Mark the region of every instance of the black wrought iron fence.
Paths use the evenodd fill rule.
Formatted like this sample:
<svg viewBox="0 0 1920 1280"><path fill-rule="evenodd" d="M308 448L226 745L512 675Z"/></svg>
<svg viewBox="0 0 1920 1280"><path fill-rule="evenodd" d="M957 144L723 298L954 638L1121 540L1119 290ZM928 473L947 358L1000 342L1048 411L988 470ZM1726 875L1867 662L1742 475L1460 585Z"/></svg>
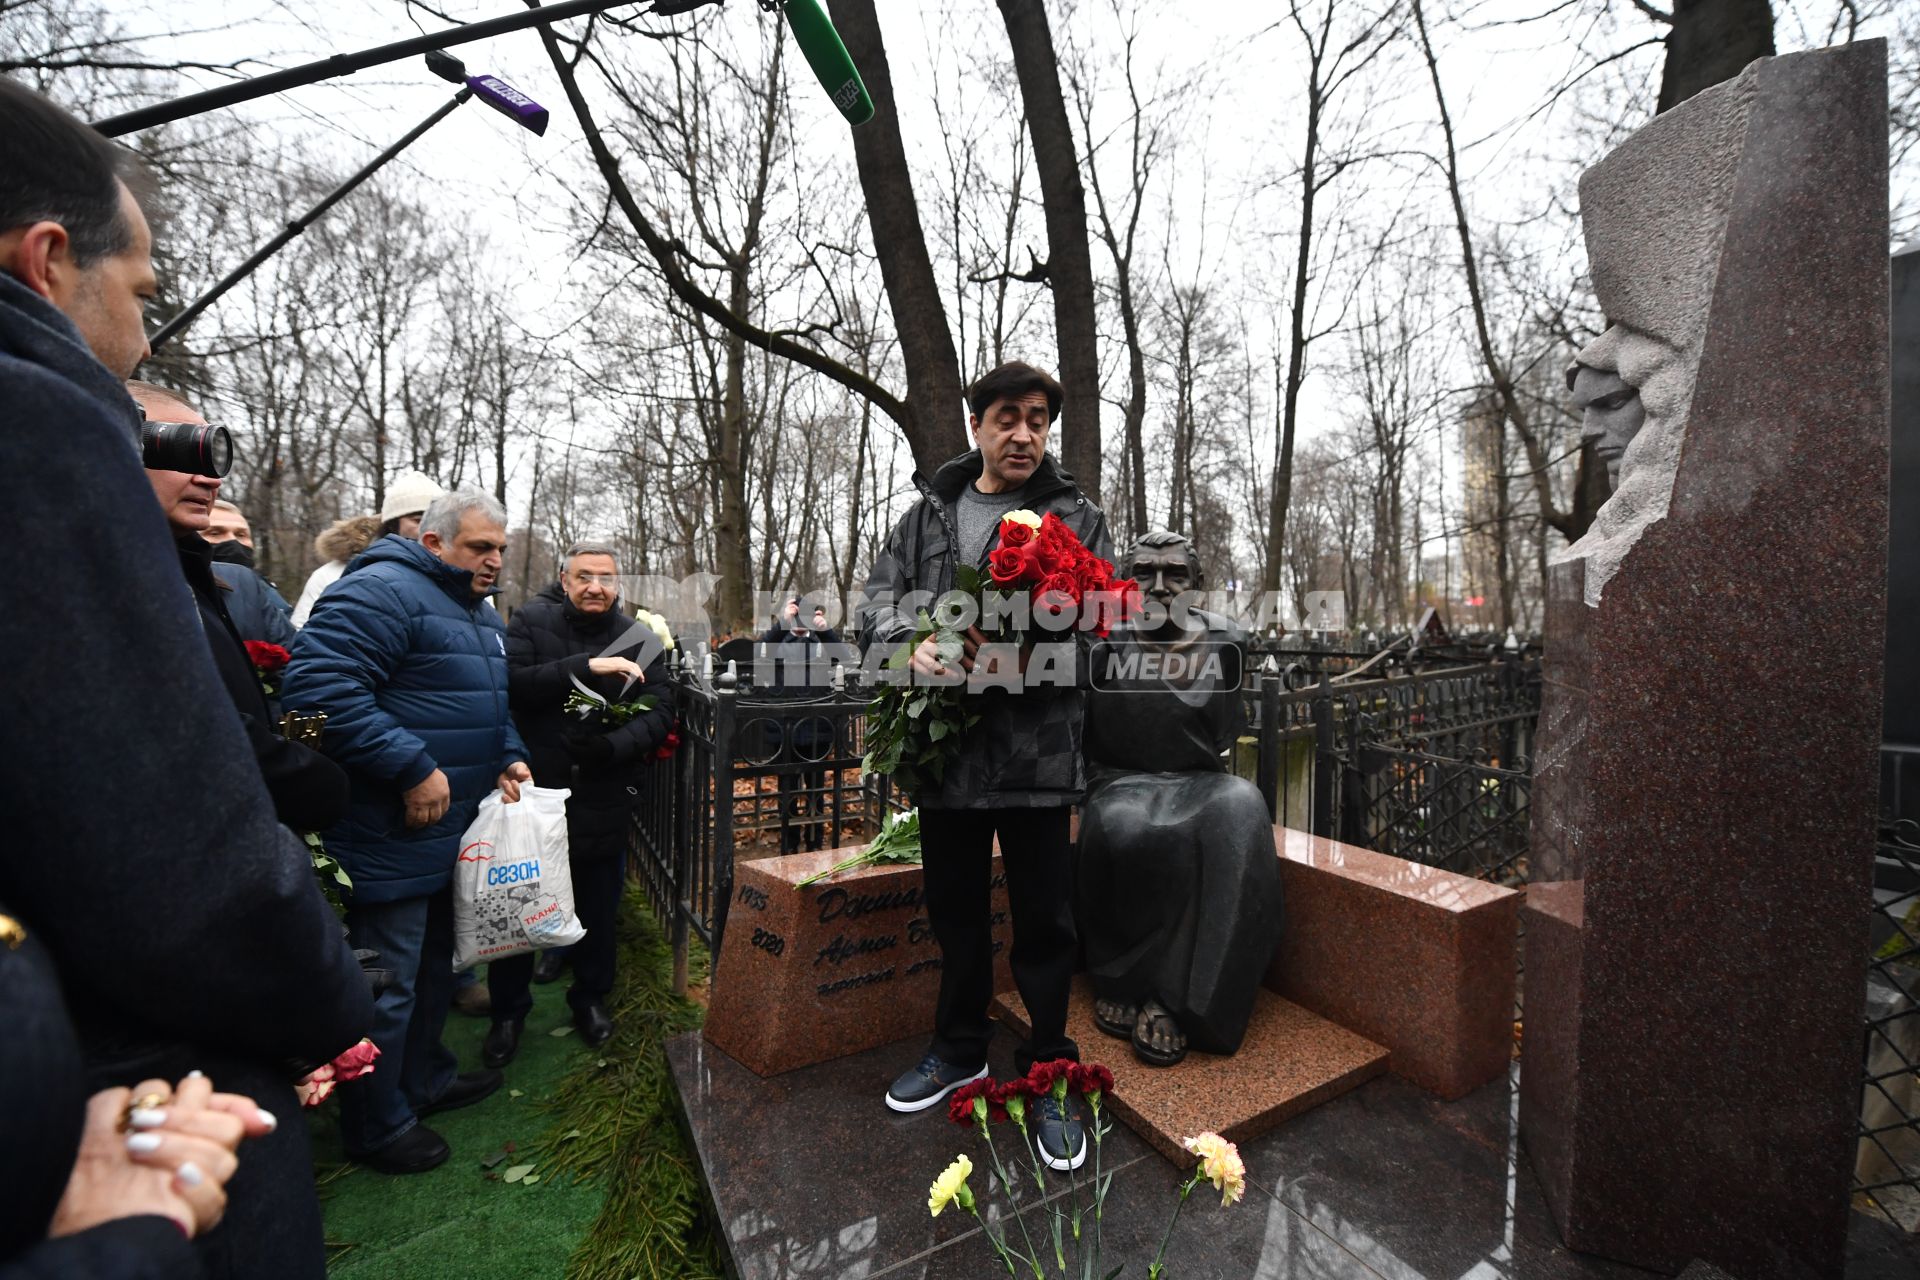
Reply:
<svg viewBox="0 0 1920 1280"><path fill-rule="evenodd" d="M1920 1229L1920 747L1888 744L1882 748L1882 809L1874 864L1874 900L1864 1024L1864 1073L1853 1189L1871 1200L1909 1231Z"/></svg>
<svg viewBox="0 0 1920 1280"><path fill-rule="evenodd" d="M1400 856L1460 869L1508 869L1513 830L1524 832L1526 772L1513 764L1537 711L1537 663L1516 657L1384 676L1273 662L1250 676L1242 691L1247 717L1229 766L1260 786L1276 822L1360 844L1390 838ZM675 950L677 977L683 986L689 940L718 948L730 904L735 859L859 842L872 836L885 812L908 804L885 777L863 777L865 692L844 668L818 671L792 689L773 688L765 670L710 670L683 657L676 660L672 691L682 743L673 758L657 763L648 801L634 819L634 861ZM1432 759L1418 770L1388 763L1390 755L1470 749L1469 761Z"/></svg>

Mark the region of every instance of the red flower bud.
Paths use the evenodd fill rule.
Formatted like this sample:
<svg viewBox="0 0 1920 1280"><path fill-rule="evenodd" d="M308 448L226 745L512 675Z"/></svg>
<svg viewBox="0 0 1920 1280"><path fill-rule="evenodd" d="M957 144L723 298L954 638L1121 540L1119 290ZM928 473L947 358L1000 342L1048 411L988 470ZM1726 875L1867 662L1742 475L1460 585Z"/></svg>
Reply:
<svg viewBox="0 0 1920 1280"><path fill-rule="evenodd" d="M250 661L256 669L265 672L279 671L286 666L290 659L289 651L280 645L254 640L250 640L243 642Z"/></svg>
<svg viewBox="0 0 1920 1280"><path fill-rule="evenodd" d="M1003 521L1000 527L1000 543L1002 547L1016 548L1026 546L1032 541L1034 534L1032 527L1019 521Z"/></svg>

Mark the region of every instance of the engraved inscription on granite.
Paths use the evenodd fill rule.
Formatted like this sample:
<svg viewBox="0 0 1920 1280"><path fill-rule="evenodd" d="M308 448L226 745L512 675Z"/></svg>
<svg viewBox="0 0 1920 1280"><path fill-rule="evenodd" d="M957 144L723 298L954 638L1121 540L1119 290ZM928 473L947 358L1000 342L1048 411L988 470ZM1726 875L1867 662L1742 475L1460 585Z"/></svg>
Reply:
<svg viewBox="0 0 1920 1280"><path fill-rule="evenodd" d="M939 984L940 952L924 910L921 868L912 865L863 868L800 888L798 882L848 857L849 848L743 862L736 869L735 897L714 978L705 1032L710 1041L761 1075L772 1075L928 1031ZM997 988L1011 986L1006 953L1010 943L1005 882L996 862L992 884Z"/></svg>

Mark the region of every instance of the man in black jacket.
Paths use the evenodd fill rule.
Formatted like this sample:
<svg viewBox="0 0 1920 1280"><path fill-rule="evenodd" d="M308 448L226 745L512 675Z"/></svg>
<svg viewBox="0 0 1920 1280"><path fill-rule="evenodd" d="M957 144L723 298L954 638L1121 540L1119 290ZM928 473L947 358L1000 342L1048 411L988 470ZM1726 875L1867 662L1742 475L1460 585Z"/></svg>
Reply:
<svg viewBox="0 0 1920 1280"><path fill-rule="evenodd" d="M7 594L34 607L0 609L0 757L9 761L0 788L12 824L0 867L0 901L48 946L81 1037L92 1089L201 1070L225 1089L251 1096L280 1119L274 1134L250 1145L232 1182L226 1220L197 1244L211 1276L323 1278L324 1248L306 1131L290 1081L355 1044L372 1020L368 986L315 882L304 846L280 826L238 718L219 680L167 529L138 460L139 412L120 384L146 352L141 305L155 290L146 220L121 176L121 152L42 97L0 76L0 445L0 469L16 492ZM3 1107L38 1106L37 1098L7 1096ZM72 566L49 591L48 566Z"/></svg>
<svg viewBox="0 0 1920 1280"><path fill-rule="evenodd" d="M243 723L281 823L300 831L322 831L340 820L348 810L349 788L346 772L322 754L280 735L260 678L226 602L231 589L215 572L211 546L201 538L221 483L220 477L148 468L147 476L175 541L184 575L194 597L217 671ZM176 393L131 379L126 385L148 421L205 425L206 419Z"/></svg>
<svg viewBox="0 0 1920 1280"><path fill-rule="evenodd" d="M510 704L537 786L572 789L567 804L569 854L577 913L587 935L570 949L574 980L567 997L577 1026L588 1045L603 1044L614 1028L604 1003L615 977L617 910L622 895L629 822L644 793L648 763L665 741L674 719L665 653L672 644L664 623L643 610L637 622L622 611L614 548L605 544L578 541L565 552L561 580L514 612L507 629ZM532 954L489 962L488 976L493 1022L483 1043L483 1062L492 1068L513 1058L531 1002ZM604 710L566 708L571 695L577 702L597 702ZM643 711L632 705L643 699L652 705Z"/></svg>
<svg viewBox="0 0 1920 1280"><path fill-rule="evenodd" d="M886 1101L894 1111L915 1112L933 1107L960 1085L984 1075L991 1027L987 1014L993 986L989 902L992 846L998 835L1013 922L1012 973L1032 1018L1032 1036L1016 1050L1016 1066L1079 1056L1066 1031L1068 993L1075 957L1069 807L1080 799L1086 783L1080 741L1085 697L1077 686L1035 678L1014 689L992 688L975 694L982 716L949 761L939 788L914 798L921 808L925 904L943 958L934 1037L922 1061L895 1080ZM931 480L913 477L923 497L895 526L870 575L859 615L865 643L891 652L915 631L914 595L927 602L954 588L957 565L984 567L1003 516L1015 510L1059 516L1091 552L1110 561L1113 554L1103 515L1046 454L1047 435L1061 405L1062 387L1047 373L1018 361L995 369L970 388L971 428L978 449L942 465ZM1072 1114L1052 1105L1042 1106L1035 1132L1043 1160L1061 1172L1080 1166L1088 1150L1082 1126ZM912 656L913 671L928 678L947 675L930 636ZM1078 672L1069 653L1064 662L1035 662L1033 671ZM970 672L978 632L968 639L964 664Z"/></svg>

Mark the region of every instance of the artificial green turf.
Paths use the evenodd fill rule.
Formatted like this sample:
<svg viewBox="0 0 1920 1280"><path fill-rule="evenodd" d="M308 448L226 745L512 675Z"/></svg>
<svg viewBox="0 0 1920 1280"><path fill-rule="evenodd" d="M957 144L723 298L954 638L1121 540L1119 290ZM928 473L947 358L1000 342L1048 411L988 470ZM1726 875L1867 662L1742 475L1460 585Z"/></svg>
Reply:
<svg viewBox="0 0 1920 1280"><path fill-rule="evenodd" d="M533 1150L553 1128L556 1117L540 1105L552 1097L571 1069L600 1060L601 1053L584 1047L575 1032L556 1039L549 1032L571 1026L564 981L534 986L535 1005L501 1091L477 1105L429 1117L427 1123L448 1141L454 1154L442 1167L424 1174L389 1176L342 1162L335 1103L326 1104L314 1117L314 1145L333 1275L369 1280L563 1280L571 1256L593 1226L607 1194L604 1182L545 1176ZM467 1071L480 1067L479 1045L489 1021L452 1013L444 1039ZM501 1172L535 1161L532 1184L500 1181ZM480 1163L511 1141L517 1150L488 1172Z"/></svg>

